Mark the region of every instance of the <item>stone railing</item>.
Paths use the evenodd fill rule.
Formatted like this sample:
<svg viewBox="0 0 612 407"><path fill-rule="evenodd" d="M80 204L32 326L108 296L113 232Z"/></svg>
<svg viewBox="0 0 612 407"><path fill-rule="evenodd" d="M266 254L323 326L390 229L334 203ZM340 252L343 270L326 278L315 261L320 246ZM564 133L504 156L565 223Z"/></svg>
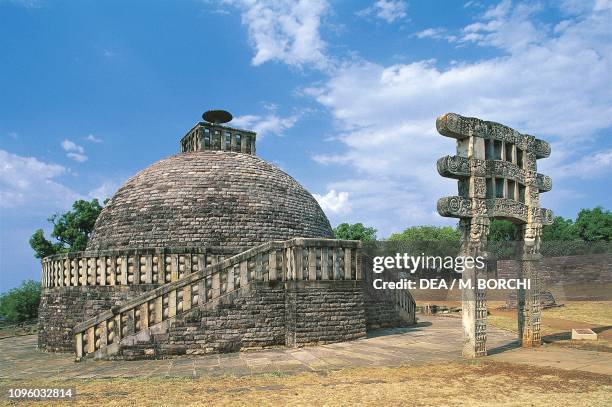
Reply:
<svg viewBox="0 0 612 407"><path fill-rule="evenodd" d="M401 279L397 270L384 269L381 273L374 273L373 271L371 246L368 246L363 256L365 264L364 274L363 278L364 282L364 289L368 292L368 296L373 299L380 302L387 301L391 301L395 306L400 315L405 322L412 324L416 324L416 303L412 295L408 289L375 289L373 285L374 279L382 279L382 281L395 282L399 282Z"/></svg>
<svg viewBox="0 0 612 407"><path fill-rule="evenodd" d="M230 255L242 252L245 248L228 248L213 247L209 248L191 248L141 249L75 252L46 257L42 261L42 288L48 288L74 286L90 286L152 284L163 284L177 280L222 260Z"/></svg>
<svg viewBox="0 0 612 407"><path fill-rule="evenodd" d="M408 290L392 290L391 294L395 303L395 304L400 311L403 312L403 316L406 316L411 320L405 321L411 324L416 324L416 303L413 297Z"/></svg>
<svg viewBox="0 0 612 407"><path fill-rule="evenodd" d="M229 127L224 125L201 122L197 124L181 139L181 151L185 152L210 150L240 152L255 155L256 151L256 133L251 131Z"/></svg>
<svg viewBox="0 0 612 407"><path fill-rule="evenodd" d="M295 238L284 242L269 242L246 251L217 263L208 266L155 289L86 321L74 327L77 360L100 351L109 354L116 352L122 339L131 336L172 319L177 315L208 303L257 281L334 280L362 280L361 243L357 241Z"/></svg>

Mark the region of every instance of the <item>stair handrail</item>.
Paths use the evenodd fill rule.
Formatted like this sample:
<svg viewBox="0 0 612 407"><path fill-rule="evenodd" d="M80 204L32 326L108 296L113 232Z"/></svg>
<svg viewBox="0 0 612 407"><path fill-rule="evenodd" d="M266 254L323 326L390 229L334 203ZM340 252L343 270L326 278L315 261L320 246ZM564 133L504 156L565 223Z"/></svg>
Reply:
<svg viewBox="0 0 612 407"><path fill-rule="evenodd" d="M162 322L233 291L246 286L254 281L323 280L361 280L361 241L307 238L295 238L285 241L271 241L252 248L217 263L200 268L195 272L151 290L76 325L73 329L75 340L77 360L95 352L111 344L118 344L124 337L136 334Z"/></svg>

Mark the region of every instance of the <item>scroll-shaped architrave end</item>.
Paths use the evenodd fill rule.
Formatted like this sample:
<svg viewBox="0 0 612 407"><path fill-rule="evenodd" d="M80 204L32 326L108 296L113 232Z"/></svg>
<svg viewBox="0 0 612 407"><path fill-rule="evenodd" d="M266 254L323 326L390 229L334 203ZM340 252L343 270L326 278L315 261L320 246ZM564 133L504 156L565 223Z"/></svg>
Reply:
<svg viewBox="0 0 612 407"><path fill-rule="evenodd" d="M548 225L552 225L554 221L554 215L552 211L553 210L542 208L540 211L542 225L546 226Z"/></svg>
<svg viewBox="0 0 612 407"><path fill-rule="evenodd" d="M535 151L536 158L545 158L550 156L551 152L551 147L549 143L545 141L539 139L535 139L534 142L533 147L534 153Z"/></svg>
<svg viewBox="0 0 612 407"><path fill-rule="evenodd" d="M439 199L437 203L437 210L440 215L446 217L454 217L459 218L470 217L473 215L471 205L471 199L457 196L452 196L450 197L444 197Z"/></svg>
<svg viewBox="0 0 612 407"><path fill-rule="evenodd" d="M547 192L551 190L552 188L552 181L551 177L539 173L536 175L538 190L541 192Z"/></svg>
<svg viewBox="0 0 612 407"><path fill-rule="evenodd" d="M437 169L439 174L444 177L458 179L456 178L468 177L471 175L470 168L470 164L468 159L464 157L456 156L447 156L440 158L437 162Z"/></svg>
<svg viewBox="0 0 612 407"><path fill-rule="evenodd" d="M442 135L453 138L457 139L461 139L469 137L469 133L468 133L462 129L462 121L463 117L455 113L447 113L440 116L436 119L436 127L438 132Z"/></svg>

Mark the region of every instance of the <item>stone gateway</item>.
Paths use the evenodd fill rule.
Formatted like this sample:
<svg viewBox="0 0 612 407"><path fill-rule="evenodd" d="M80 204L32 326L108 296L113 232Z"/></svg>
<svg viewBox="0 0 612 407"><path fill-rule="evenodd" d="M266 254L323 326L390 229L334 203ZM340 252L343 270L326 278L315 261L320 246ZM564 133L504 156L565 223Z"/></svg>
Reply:
<svg viewBox="0 0 612 407"><path fill-rule="evenodd" d="M546 142L498 123L448 113L437 118L436 127L440 134L457 140L457 155L440 158L436 165L441 176L458 179L458 196L445 197L438 200L437 209L441 216L460 218L461 240L461 256L487 257L486 244L491 219L507 219L520 226L522 244L521 257L522 267L518 278L531 280L529 287L517 286L519 339L524 347L538 346L540 342L540 286L538 264L541 258L539 250L543 225L552 224L553 216L550 210L541 208L539 194L550 190L552 186L551 178L537 172L536 160L550 156L550 145ZM467 267L462 274L462 280L472 282L473 290L462 290L462 315L464 334L463 356L468 357L486 356L486 322L487 316L486 289L473 282L480 280L485 270L474 267Z"/></svg>
<svg viewBox="0 0 612 407"><path fill-rule="evenodd" d="M407 290L372 295L363 285L364 274L360 241L335 240L328 220L312 195L286 173L256 156L256 133L221 124L232 117L227 112L214 111L205 114L206 121L197 123L181 140L181 153L155 163L129 179L112 197L98 218L86 251L46 257L42 262L42 296L39 313L39 348L49 351L75 352L78 360L87 357L132 359L187 354L236 351L245 348L285 345L295 346L351 340L364 337L368 328L414 323L414 301Z"/></svg>

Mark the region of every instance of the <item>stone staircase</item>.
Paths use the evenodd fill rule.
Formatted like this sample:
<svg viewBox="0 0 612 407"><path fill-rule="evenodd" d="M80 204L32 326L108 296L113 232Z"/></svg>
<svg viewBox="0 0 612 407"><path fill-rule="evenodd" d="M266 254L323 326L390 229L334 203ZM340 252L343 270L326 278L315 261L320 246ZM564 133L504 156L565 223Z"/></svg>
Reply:
<svg viewBox="0 0 612 407"><path fill-rule="evenodd" d="M360 251L362 245L357 241L297 238L282 242L275 241L266 243L214 264L204 267L175 281L169 282L74 326L74 331L77 361L85 357L108 358L119 356L127 358L160 357L159 347L165 340L172 327L182 323L187 313L218 308L220 302L227 302L241 295L255 283L315 281L360 281L362 272ZM165 349L163 355L172 355L172 349Z"/></svg>

